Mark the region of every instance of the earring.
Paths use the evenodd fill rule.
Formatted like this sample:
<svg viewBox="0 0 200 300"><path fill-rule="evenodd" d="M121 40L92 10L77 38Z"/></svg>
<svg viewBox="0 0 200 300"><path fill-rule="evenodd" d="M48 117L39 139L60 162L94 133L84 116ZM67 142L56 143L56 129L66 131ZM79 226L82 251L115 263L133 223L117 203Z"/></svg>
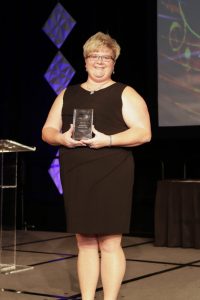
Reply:
<svg viewBox="0 0 200 300"><path fill-rule="evenodd" d="M115 74L115 71L113 70L112 74Z"/></svg>

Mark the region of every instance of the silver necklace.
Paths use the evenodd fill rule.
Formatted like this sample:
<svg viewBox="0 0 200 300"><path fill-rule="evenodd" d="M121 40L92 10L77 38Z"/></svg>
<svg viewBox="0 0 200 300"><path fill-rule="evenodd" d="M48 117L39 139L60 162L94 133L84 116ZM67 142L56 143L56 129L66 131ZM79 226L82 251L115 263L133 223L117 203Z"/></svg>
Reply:
<svg viewBox="0 0 200 300"><path fill-rule="evenodd" d="M90 93L90 95L94 94L95 92L100 90L105 86L107 86L105 85L109 82L106 82L98 87L97 89L93 89L93 91L88 85L86 81L86 85L87 89Z"/></svg>

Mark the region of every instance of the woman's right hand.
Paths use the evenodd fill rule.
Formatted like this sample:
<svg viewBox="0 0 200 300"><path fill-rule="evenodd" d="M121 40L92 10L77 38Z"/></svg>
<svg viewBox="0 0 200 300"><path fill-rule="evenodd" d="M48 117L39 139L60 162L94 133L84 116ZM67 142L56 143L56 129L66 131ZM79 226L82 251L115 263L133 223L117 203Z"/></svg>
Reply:
<svg viewBox="0 0 200 300"><path fill-rule="evenodd" d="M60 144L69 148L73 148L81 146L86 146L83 142L75 140L72 138L73 130L73 126L71 123L69 130L64 133L61 133L60 138Z"/></svg>

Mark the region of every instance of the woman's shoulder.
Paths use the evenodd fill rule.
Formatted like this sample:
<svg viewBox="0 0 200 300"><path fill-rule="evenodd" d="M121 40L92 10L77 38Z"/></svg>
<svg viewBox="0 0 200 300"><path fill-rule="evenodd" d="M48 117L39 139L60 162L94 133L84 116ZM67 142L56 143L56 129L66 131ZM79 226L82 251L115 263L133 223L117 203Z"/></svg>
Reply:
<svg viewBox="0 0 200 300"><path fill-rule="evenodd" d="M126 93L133 93L138 94L137 90L133 87L131 85L120 82L116 82L120 88L122 88L123 91L124 89Z"/></svg>
<svg viewBox="0 0 200 300"><path fill-rule="evenodd" d="M71 84L73 85L69 84L65 89L65 91L70 90L75 90L80 89L80 84Z"/></svg>
<svg viewBox="0 0 200 300"><path fill-rule="evenodd" d="M122 92L128 85L124 83L120 82L116 82L113 86L118 90Z"/></svg>
<svg viewBox="0 0 200 300"><path fill-rule="evenodd" d="M80 84L75 84L71 85L68 85L63 91L65 97L69 95L78 93L80 90Z"/></svg>

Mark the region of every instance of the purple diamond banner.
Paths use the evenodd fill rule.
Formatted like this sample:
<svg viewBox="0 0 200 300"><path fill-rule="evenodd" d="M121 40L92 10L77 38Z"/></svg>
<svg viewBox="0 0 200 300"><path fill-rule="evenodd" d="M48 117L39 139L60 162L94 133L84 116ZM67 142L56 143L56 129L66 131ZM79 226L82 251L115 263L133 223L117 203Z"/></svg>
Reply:
<svg viewBox="0 0 200 300"><path fill-rule="evenodd" d="M49 38L55 45L59 50L62 45L69 34L73 28L75 26L76 22L64 8L60 3L57 3L43 27L43 30ZM67 87L75 73L74 69L60 51L58 52L49 66L44 76L47 81L51 87L55 92L58 95L63 89ZM63 193L60 178L60 168L58 156L59 152L58 150L56 157L52 162L50 167L48 171L51 177L59 192L61 194Z"/></svg>
<svg viewBox="0 0 200 300"><path fill-rule="evenodd" d="M75 73L75 71L64 56L63 56L61 52L58 52L53 60L44 76L54 91L58 94L68 85Z"/></svg>
<svg viewBox="0 0 200 300"><path fill-rule="evenodd" d="M50 15L43 27L43 30L57 47L58 48L60 48L76 23L76 22L69 14L60 3L58 3Z"/></svg>
<svg viewBox="0 0 200 300"><path fill-rule="evenodd" d="M60 178L60 170L59 159L57 158L55 158L52 162L50 167L48 171L56 186L60 194L64 193L63 192ZM59 150L57 154L58 156L59 152Z"/></svg>

